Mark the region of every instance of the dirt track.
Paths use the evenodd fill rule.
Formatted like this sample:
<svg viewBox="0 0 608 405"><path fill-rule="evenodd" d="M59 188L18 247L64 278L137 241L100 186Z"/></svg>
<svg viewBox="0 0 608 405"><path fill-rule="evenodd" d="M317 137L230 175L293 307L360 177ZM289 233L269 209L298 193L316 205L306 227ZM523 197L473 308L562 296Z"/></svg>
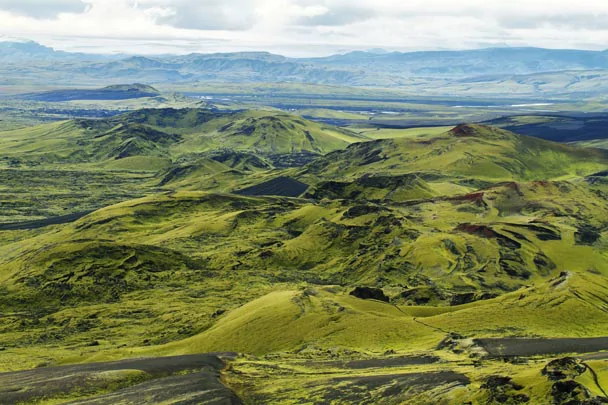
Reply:
<svg viewBox="0 0 608 405"><path fill-rule="evenodd" d="M232 358L234 353L225 353L127 360L114 362L64 366L38 369L0 374L0 404L30 403L41 397L47 398L69 396L75 392L82 393L84 398L72 403L85 404L154 404L159 403L174 404L241 404L240 399L229 389L220 382L220 372L225 366L224 358ZM116 378L122 376L126 379L128 375L137 376L129 387L128 378L123 388L100 396L95 393L118 386Z"/></svg>

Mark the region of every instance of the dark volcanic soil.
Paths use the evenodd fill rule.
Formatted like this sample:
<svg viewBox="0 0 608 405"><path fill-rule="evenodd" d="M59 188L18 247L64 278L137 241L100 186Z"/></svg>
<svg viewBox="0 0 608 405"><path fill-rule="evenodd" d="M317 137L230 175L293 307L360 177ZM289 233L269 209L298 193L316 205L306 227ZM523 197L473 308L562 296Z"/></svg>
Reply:
<svg viewBox="0 0 608 405"><path fill-rule="evenodd" d="M396 374L368 376L345 377L335 378L331 380L333 387L324 393L324 400L328 403L339 399L343 403L348 400L358 404L376 404L379 398L395 398L395 404L425 391L446 385L467 385L471 382L467 377L461 374L449 371L441 371L443 372L424 373Z"/></svg>
<svg viewBox="0 0 608 405"><path fill-rule="evenodd" d="M437 362L441 359L433 356L422 356L418 357L398 357L383 359L356 360L348 362L344 365L348 368L355 369L378 368L399 367L413 365L419 365L432 364Z"/></svg>
<svg viewBox="0 0 608 405"><path fill-rule="evenodd" d="M220 382L220 372L226 364L221 357L231 357L235 354L203 354L197 355L126 360L114 362L64 366L38 369L0 374L0 404L30 403L43 397L47 398L69 396L75 392L79 393L82 399L75 404L157 404L241 404L240 399ZM109 380L110 376L120 376L120 372L133 373L133 369L141 372L129 382L125 374L126 381ZM106 392L120 387L121 382L124 388L108 393ZM102 395L96 394L103 390L107 393Z"/></svg>
<svg viewBox="0 0 608 405"><path fill-rule="evenodd" d="M551 354L572 353L589 353L608 350L608 337L601 337L599 338L559 338L555 339L543 338L504 338L476 339L475 342L484 348L491 357L505 357L528 356Z"/></svg>
<svg viewBox="0 0 608 405"><path fill-rule="evenodd" d="M388 368L395 367L399 367L415 365L422 365L433 364L439 362L440 358L428 355L430 356L412 356L396 357L376 359L368 359L345 361L335 360L337 361L311 361L307 362L307 367L312 367L316 366L323 367L332 367L350 369Z"/></svg>
<svg viewBox="0 0 608 405"><path fill-rule="evenodd" d="M93 212L95 212L92 210L65 215L53 217L44 219L11 223L4 223L0 224L0 231L15 230L30 230L44 227L52 225L56 225L74 222L79 219Z"/></svg>
<svg viewBox="0 0 608 405"><path fill-rule="evenodd" d="M234 192L236 194L250 196L262 196L267 195L274 196L293 197L297 197L304 193L308 189L308 185L288 177L281 176L266 182Z"/></svg>

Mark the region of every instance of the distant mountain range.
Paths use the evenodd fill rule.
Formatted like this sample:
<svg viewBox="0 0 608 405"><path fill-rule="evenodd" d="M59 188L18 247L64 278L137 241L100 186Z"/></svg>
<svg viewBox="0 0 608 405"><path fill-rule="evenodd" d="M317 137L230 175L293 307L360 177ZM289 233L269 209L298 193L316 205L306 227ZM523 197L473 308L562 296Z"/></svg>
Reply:
<svg viewBox="0 0 608 405"><path fill-rule="evenodd" d="M608 51L558 50L535 48L493 48L461 51L393 52L360 51L320 58L290 58L265 52L144 56L98 55L58 51L34 42L0 42L0 85L9 85L23 82L62 86L81 84L98 85L118 82L173 83L204 82L274 82L307 83L356 86L409 86L419 80L446 80L453 84L458 82L473 83L500 81L506 77L525 83L526 76L558 72L601 71L608 69Z"/></svg>
<svg viewBox="0 0 608 405"><path fill-rule="evenodd" d="M488 48L484 49L457 51L431 51L406 53L394 52L383 54L364 52L353 52L341 55L337 55L312 60L320 64L332 66L355 66L362 68L373 66L380 66L385 69L405 70L419 76L436 75L446 76L461 75L465 76L495 74L527 74L543 72L579 69L608 68L608 52L604 51L566 50L556 50L537 48Z"/></svg>
<svg viewBox="0 0 608 405"><path fill-rule="evenodd" d="M75 53L56 50L33 41L22 40L24 41L0 41L0 61L7 63L27 62L36 61L78 60L86 61L110 59L119 57L121 56L103 55L95 54Z"/></svg>

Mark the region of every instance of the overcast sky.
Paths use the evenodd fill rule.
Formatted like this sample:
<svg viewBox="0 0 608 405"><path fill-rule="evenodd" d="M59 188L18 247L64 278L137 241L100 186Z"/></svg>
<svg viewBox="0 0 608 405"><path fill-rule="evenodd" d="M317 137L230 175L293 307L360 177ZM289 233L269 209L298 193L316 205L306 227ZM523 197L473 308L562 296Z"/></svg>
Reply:
<svg viewBox="0 0 608 405"><path fill-rule="evenodd" d="M160 53L209 52L247 50L265 50L292 56L321 55L357 49L383 48L389 50L463 49L496 46L534 46L558 48L604 49L608 47L608 0L602 0L66 0L0 0L0 36L32 39L59 49L95 52Z"/></svg>

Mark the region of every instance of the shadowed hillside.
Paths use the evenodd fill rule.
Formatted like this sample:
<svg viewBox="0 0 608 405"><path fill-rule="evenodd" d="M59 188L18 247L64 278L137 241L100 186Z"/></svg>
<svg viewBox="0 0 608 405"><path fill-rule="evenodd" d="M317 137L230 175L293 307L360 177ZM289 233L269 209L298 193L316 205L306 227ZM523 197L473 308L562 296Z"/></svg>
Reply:
<svg viewBox="0 0 608 405"><path fill-rule="evenodd" d="M20 97L26 100L30 100L46 102L64 102L78 100L124 100L159 96L160 92L152 86L137 83L130 85L113 85L98 89L90 90L92 89L59 90L37 93L27 94Z"/></svg>

